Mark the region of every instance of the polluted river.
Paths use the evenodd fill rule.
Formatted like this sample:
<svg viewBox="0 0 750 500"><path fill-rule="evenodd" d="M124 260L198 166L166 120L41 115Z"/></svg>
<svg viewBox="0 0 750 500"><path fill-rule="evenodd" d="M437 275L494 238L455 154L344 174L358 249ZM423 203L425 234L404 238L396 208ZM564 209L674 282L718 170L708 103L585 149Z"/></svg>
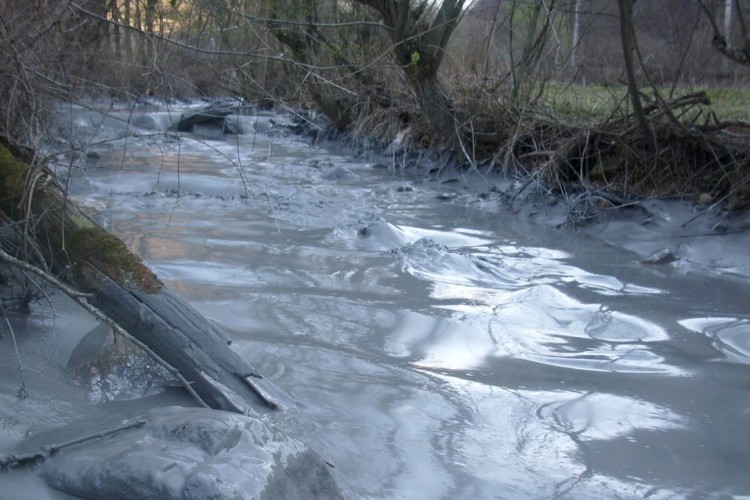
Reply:
<svg viewBox="0 0 750 500"><path fill-rule="evenodd" d="M263 413L264 423L312 448L325 459L345 498L411 499L640 498L747 498L750 493L750 291L747 268L720 259L722 251L740 253L713 236L705 237L716 258L700 264L701 246L672 246L678 261L648 266L632 243L636 237L647 247L647 211L634 211L624 223L613 217L578 227L569 223L569 210L545 193L509 199L518 182L480 169L459 171L431 156L345 146L290 133L293 115L256 111L232 119L235 135L197 124L190 133L167 131L186 107L145 106L132 109L70 109L60 128L84 147L80 155L60 157L56 172L74 200L146 262L166 284L231 337L233 350L282 390L292 404L282 412ZM75 423L195 404L134 348L130 348L56 291L25 314L9 312L4 326L0 444L7 450L29 437ZM1 498L75 498L47 486L33 465L0 473ZM16 396L22 376L26 399ZM695 215L686 204L683 221Z"/></svg>

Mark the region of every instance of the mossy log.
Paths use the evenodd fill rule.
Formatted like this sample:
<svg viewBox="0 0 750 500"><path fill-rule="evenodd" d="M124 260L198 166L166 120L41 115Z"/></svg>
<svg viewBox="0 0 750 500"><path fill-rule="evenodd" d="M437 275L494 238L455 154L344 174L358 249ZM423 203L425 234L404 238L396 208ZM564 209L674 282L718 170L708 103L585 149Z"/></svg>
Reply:
<svg viewBox="0 0 750 500"><path fill-rule="evenodd" d="M0 207L16 221L25 221L39 243L52 270L64 276L82 291L91 295L90 302L179 372L204 402L213 408L248 414L257 406L281 410L283 395L271 382L256 373L230 346L230 341L224 333L180 297L167 289L154 273L116 237L108 233L70 202L48 171L40 167L32 168L14 157L4 146L0 145Z"/></svg>

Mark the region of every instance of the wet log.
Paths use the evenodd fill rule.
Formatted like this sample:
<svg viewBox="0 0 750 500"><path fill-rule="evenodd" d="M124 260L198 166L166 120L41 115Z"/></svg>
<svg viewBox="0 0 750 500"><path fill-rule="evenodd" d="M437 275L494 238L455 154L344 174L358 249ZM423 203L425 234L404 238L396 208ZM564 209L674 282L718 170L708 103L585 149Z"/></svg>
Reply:
<svg viewBox="0 0 750 500"><path fill-rule="evenodd" d="M69 201L51 173L39 166L32 168L14 157L0 144L0 207L15 220L24 222L40 244L51 269L89 295L89 302L115 321L125 330L179 372L201 399L210 407L246 414L257 408L282 409L284 397L280 390L260 375L231 348L229 338L183 299L165 287L155 274L120 240L107 232Z"/></svg>

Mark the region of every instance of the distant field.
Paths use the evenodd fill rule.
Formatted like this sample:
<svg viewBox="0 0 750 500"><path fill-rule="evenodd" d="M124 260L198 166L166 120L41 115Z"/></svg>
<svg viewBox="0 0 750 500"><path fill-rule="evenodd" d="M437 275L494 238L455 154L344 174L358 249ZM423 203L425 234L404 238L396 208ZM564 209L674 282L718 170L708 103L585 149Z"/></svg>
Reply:
<svg viewBox="0 0 750 500"><path fill-rule="evenodd" d="M548 107L553 114L574 119L592 119L597 120L630 112L630 104L625 86L571 85L555 83L548 83L543 91L539 103ZM702 123L707 113L713 111L720 120L741 120L750 121L750 89L742 88L713 88L696 86L690 88L678 87L670 97L670 88L659 89L662 98L668 101L683 95L704 91L708 94L711 106L696 106L681 111L687 111L682 118L691 120L701 112L698 122ZM644 104L653 98L653 90L642 88L645 97Z"/></svg>
<svg viewBox="0 0 750 500"><path fill-rule="evenodd" d="M711 101L711 107L720 119L733 119L750 121L750 89L744 88L707 88L706 90Z"/></svg>

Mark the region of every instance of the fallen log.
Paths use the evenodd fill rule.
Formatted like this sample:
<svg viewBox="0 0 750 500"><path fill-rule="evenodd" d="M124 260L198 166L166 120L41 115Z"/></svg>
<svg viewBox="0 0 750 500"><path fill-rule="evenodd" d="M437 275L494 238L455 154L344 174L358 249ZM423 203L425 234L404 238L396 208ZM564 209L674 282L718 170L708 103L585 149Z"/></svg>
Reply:
<svg viewBox="0 0 750 500"><path fill-rule="evenodd" d="M177 371L204 403L213 408L247 414L259 407L283 409L285 398L279 389L260 375L230 347L231 341L217 326L211 323L183 299L166 288L153 272L117 238L106 231L69 201L51 173L40 166L31 167L14 157L4 146L0 145L0 207L15 220L26 222L29 234L36 238L51 269L71 282L83 292L89 294L88 301Z"/></svg>

